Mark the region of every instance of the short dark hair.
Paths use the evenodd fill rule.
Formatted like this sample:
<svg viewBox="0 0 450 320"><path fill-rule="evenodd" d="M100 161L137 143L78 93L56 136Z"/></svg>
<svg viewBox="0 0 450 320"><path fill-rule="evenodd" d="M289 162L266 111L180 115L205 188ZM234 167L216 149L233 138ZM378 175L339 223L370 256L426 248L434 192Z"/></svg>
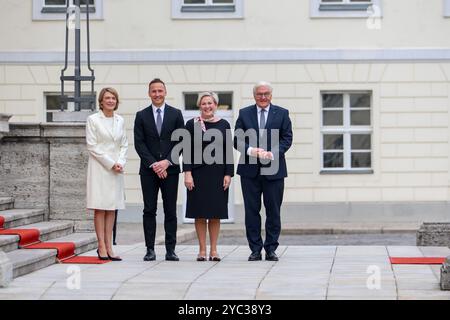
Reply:
<svg viewBox="0 0 450 320"><path fill-rule="evenodd" d="M166 86L164 82L160 79L158 78L153 79L152 81L150 81L149 85L149 89L151 85L155 83L161 83L164 87L165 88Z"/></svg>

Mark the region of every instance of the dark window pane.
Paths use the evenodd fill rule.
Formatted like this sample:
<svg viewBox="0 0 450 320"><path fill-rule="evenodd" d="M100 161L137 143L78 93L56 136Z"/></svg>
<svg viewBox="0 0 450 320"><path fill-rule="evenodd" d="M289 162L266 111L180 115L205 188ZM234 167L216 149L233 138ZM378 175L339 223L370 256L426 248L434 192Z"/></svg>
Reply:
<svg viewBox="0 0 450 320"><path fill-rule="evenodd" d="M232 93L218 93L219 101L218 110L231 110L232 108Z"/></svg>
<svg viewBox="0 0 450 320"><path fill-rule="evenodd" d="M206 0L184 0L184 4L206 4Z"/></svg>
<svg viewBox="0 0 450 320"><path fill-rule="evenodd" d="M367 168L371 167L371 153L369 152L360 152L362 153L356 152L352 152L351 157L351 167L354 168Z"/></svg>
<svg viewBox="0 0 450 320"><path fill-rule="evenodd" d="M343 125L343 112L341 111L324 111L323 114L323 125L326 126L339 126Z"/></svg>
<svg viewBox="0 0 450 320"><path fill-rule="evenodd" d="M80 4L82 5L86 5L86 0L80 0ZM89 5L94 5L94 0L89 0Z"/></svg>
<svg viewBox="0 0 450 320"><path fill-rule="evenodd" d="M343 108L343 95L341 94L324 94L322 95L323 103L323 108Z"/></svg>
<svg viewBox="0 0 450 320"><path fill-rule="evenodd" d="M45 0L45 5L62 5L60 6L64 5L65 6L66 4L66 0Z"/></svg>
<svg viewBox="0 0 450 320"><path fill-rule="evenodd" d="M218 94L219 101L218 110L232 110L232 102L233 96L232 92L223 92L219 93L215 92ZM184 100L185 110L198 110L197 101L198 97L198 93L184 93Z"/></svg>
<svg viewBox="0 0 450 320"><path fill-rule="evenodd" d="M330 149L334 150L338 149L342 150L343 148L343 135L341 134L325 134L323 137L323 149L326 150L330 150Z"/></svg>
<svg viewBox="0 0 450 320"><path fill-rule="evenodd" d="M215 4L233 4L234 2L234 0L213 0L212 3Z"/></svg>
<svg viewBox="0 0 450 320"><path fill-rule="evenodd" d="M369 134L352 134L351 137L351 149L353 150L360 149L358 150L364 149L371 149L371 135Z"/></svg>
<svg viewBox="0 0 450 320"><path fill-rule="evenodd" d="M370 110L362 110L360 111L351 111L351 125L370 125Z"/></svg>
<svg viewBox="0 0 450 320"><path fill-rule="evenodd" d="M324 153L323 156L324 164L324 168L336 168L343 167L343 153Z"/></svg>
<svg viewBox="0 0 450 320"><path fill-rule="evenodd" d="M61 101L60 94L50 94L46 95L46 109L48 110L57 111L61 109ZM91 106L89 102L82 102L81 105L81 109L84 110L90 110ZM89 96L91 92L84 92L83 91L82 96ZM65 94L69 96L73 96L74 92L65 92ZM67 103L64 103L63 109L67 111ZM95 91L94 94L96 94Z"/></svg>
<svg viewBox="0 0 450 320"><path fill-rule="evenodd" d="M197 93L185 93L184 96L185 110L198 110L198 108L196 104L197 103L198 95Z"/></svg>
<svg viewBox="0 0 450 320"><path fill-rule="evenodd" d="M370 95L368 94L351 94L350 97L350 107L353 108L370 108Z"/></svg>

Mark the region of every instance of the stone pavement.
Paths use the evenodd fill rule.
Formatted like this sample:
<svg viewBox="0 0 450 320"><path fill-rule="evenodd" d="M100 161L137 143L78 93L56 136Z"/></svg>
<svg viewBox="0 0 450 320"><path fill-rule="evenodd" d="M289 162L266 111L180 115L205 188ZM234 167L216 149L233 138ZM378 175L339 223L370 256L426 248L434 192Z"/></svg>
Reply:
<svg viewBox="0 0 450 320"><path fill-rule="evenodd" d="M142 259L146 249L143 243L128 245L120 245L115 247L116 253L122 256L123 262L112 262L102 265L71 265L57 264L15 279L8 288L0 289L0 299L49 299L104 300L114 299L197 300L218 299L222 300L239 299L249 300L268 299L312 299L316 300L331 299L441 299L450 300L450 292L439 290L439 266L419 265L390 265L389 256L450 256L450 249L439 247L390 246L280 246L277 252L281 259L277 262L261 261L248 263L249 248L245 245L219 246L219 252L224 260L220 262L196 262L197 245L178 245L177 252L182 261L176 262L164 261L164 246L157 245L157 261L145 262ZM95 251L91 251L87 255L95 255Z"/></svg>

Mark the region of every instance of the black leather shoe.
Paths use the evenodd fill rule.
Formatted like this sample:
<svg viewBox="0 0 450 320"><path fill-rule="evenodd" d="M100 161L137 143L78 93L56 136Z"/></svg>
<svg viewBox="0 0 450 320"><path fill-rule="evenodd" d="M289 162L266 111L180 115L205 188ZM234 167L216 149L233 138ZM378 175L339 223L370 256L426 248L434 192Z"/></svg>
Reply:
<svg viewBox="0 0 450 320"><path fill-rule="evenodd" d="M143 259L145 261L152 261L156 260L156 255L154 250L152 249L147 249L147 252Z"/></svg>
<svg viewBox="0 0 450 320"><path fill-rule="evenodd" d="M279 259L275 252L267 252L265 258L265 260L270 261L278 261Z"/></svg>
<svg viewBox="0 0 450 320"><path fill-rule="evenodd" d="M174 253L176 252L167 252L165 258L166 261L179 261L179 257Z"/></svg>
<svg viewBox="0 0 450 320"><path fill-rule="evenodd" d="M249 256L248 261L258 261L262 260L262 257L260 252L251 252L253 253Z"/></svg>

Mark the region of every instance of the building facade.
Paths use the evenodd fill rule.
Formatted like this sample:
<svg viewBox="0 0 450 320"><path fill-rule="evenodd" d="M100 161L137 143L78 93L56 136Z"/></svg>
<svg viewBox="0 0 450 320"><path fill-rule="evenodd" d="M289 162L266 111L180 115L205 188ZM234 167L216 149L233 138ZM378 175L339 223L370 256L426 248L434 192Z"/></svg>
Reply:
<svg viewBox="0 0 450 320"><path fill-rule="evenodd" d="M126 119L130 144L129 159L126 170L126 195L128 211L140 217L142 198L138 173L139 159L132 146L134 114L151 103L147 95L148 82L155 77L163 78L168 88L167 102L182 109L187 120L197 114L193 102L198 91L213 90L220 93L220 114L233 125L240 108L253 103L252 85L259 80L270 81L274 86L273 103L289 108L294 130L294 144L287 154L289 176L286 180L283 222L416 222L449 220L450 178L449 130L450 84L450 1L444 0L301 0L269 1L265 0L90 0L92 7L90 26L91 62L96 74L96 92L106 86L115 87L122 98L118 112ZM2 6L0 24L0 112L13 114L11 122L52 122L52 113L59 109L60 71L64 64L65 0L0 0ZM238 175L234 180L230 206L233 221L243 221L242 197ZM180 178L179 200L181 218L184 199L184 187ZM82 44L85 40L85 28L82 22Z"/></svg>

